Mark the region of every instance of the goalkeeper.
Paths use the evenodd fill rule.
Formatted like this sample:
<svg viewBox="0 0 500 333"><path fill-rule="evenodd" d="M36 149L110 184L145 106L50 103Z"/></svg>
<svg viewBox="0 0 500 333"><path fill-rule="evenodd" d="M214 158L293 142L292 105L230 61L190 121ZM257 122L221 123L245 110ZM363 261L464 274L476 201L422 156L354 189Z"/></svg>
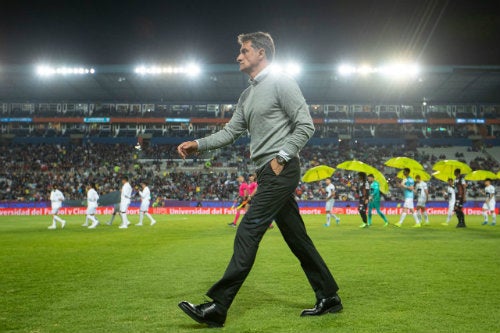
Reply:
<svg viewBox="0 0 500 333"><path fill-rule="evenodd" d="M374 174L370 174L366 177L370 185L370 191L368 211L368 222L367 226L370 226L372 223L372 209L376 209L378 214L385 222L384 226L387 226L389 224L387 219L385 215L381 212L380 207L380 186L378 182L374 178Z"/></svg>

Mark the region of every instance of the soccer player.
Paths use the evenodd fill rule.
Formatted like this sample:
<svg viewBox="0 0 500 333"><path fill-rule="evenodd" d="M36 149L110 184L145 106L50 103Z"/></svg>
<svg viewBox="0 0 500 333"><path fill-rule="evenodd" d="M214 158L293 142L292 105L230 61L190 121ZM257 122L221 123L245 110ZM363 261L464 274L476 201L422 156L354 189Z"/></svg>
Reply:
<svg viewBox="0 0 500 333"><path fill-rule="evenodd" d="M446 222L442 223L442 225L447 226L448 226L452 216L454 212L455 202L456 201L455 194L455 190L453 185L454 181L452 178L448 178L448 185L447 189L445 193L445 198L449 199L448 200L448 209Z"/></svg>
<svg viewBox="0 0 500 333"><path fill-rule="evenodd" d="M409 176L410 170L409 168L405 168L403 171L405 178L400 184L404 191L404 198L405 200L403 206L403 210L399 222L396 223L395 226L400 227L408 213L410 213L414 216L415 223L414 227L421 227L420 222L414 209L414 204L413 202L414 198L414 194L415 182L412 177Z"/></svg>
<svg viewBox="0 0 500 333"><path fill-rule="evenodd" d="M142 226L143 224L143 219L145 214L150 220L150 224L152 227L155 223L156 225L156 220L149 214L148 210L150 205L151 197L150 191L148 185L146 181L141 181L140 185L142 189L138 192L141 198L140 212L139 219L139 223L135 225L138 226Z"/></svg>
<svg viewBox="0 0 500 333"><path fill-rule="evenodd" d="M465 222L465 218L463 210L463 205L465 201L466 191L467 184L466 184L465 180L461 174L461 170L458 168L454 170L455 179L454 183L456 202L455 200L455 205L454 209L458 220L457 228L465 228L466 226Z"/></svg>
<svg viewBox="0 0 500 333"><path fill-rule="evenodd" d="M496 221L495 204L496 204L495 197L495 188L491 183L491 179L486 179L484 183L485 185L486 200L485 201L482 208L483 212L484 221L481 225L487 225L488 223L488 213L490 213L492 217L492 220L491 225L494 226L496 225Z"/></svg>
<svg viewBox="0 0 500 333"><path fill-rule="evenodd" d="M99 196L95 188L95 183L90 183L87 187L87 207L86 218L85 222L82 226L87 226L89 227L87 228L92 229L96 228L99 224L99 222L95 216L97 209ZM88 220L92 220L92 225L88 226Z"/></svg>
<svg viewBox="0 0 500 333"><path fill-rule="evenodd" d="M132 189L127 176L123 176L122 179L122 185L120 203L120 215L122 219L122 224L118 227L121 229L127 228L130 223L128 220L127 215L127 211L130 204L131 203Z"/></svg>
<svg viewBox="0 0 500 333"><path fill-rule="evenodd" d="M376 209L378 215L382 218L384 222L384 226L387 226L389 224L387 219L385 215L381 212L380 207L380 186L378 182L374 178L374 174L369 174L367 177L368 182L370 185L370 191L368 211L368 224L362 224L361 227L364 228L372 225L372 209Z"/></svg>
<svg viewBox="0 0 500 333"><path fill-rule="evenodd" d="M52 190L50 195L51 207L52 210L51 213L53 215L52 224L47 228L50 229L56 229L56 221L59 221L61 224L61 228L65 228L66 221L62 219L58 216L57 215L59 211L62 206L62 203L65 199L63 193L59 190L57 185L53 184L55 185L52 185Z"/></svg>
<svg viewBox="0 0 500 333"><path fill-rule="evenodd" d="M359 227L364 228L368 225L367 222L367 210L369 203L370 185L366 178L366 172L359 172L358 177L359 181L357 190L359 197L359 203L358 210L363 222Z"/></svg>
<svg viewBox="0 0 500 333"><path fill-rule="evenodd" d="M416 210L420 223L422 222L422 214L425 219L425 224L429 224L429 219L428 214L426 208L426 203L429 197L429 195L427 183L422 180L420 175L415 175L415 183L416 181L415 187L417 198Z"/></svg>
<svg viewBox="0 0 500 333"><path fill-rule="evenodd" d="M241 209L245 209L247 202L248 204L247 198L248 200L248 182L247 184L243 175L239 175L241 176L238 176L237 180L239 184L239 194L238 198L234 201L233 208L235 205L236 209L236 214L234 219L233 222L232 222L227 225L234 227L236 227L240 216Z"/></svg>
<svg viewBox="0 0 500 333"><path fill-rule="evenodd" d="M331 215L332 217L332 214L336 221L336 224L339 224L340 220L336 215L332 213L332 211L335 201L334 196L335 198L335 187L332 182L330 178L326 178L326 187L325 189L327 197L326 198L325 210L326 216L326 223L323 225L326 227L330 226Z"/></svg>

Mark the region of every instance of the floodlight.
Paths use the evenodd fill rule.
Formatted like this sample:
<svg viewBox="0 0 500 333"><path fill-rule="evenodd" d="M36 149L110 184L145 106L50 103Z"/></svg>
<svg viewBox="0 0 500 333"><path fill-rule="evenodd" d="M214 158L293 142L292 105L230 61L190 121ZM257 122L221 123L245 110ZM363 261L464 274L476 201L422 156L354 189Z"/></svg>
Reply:
<svg viewBox="0 0 500 333"><path fill-rule="evenodd" d="M356 72L356 68L352 66L347 64L343 64L338 67L338 71L341 75L346 76L350 75Z"/></svg>
<svg viewBox="0 0 500 333"><path fill-rule="evenodd" d="M294 76L300 74L301 70L301 66L298 64L294 62L290 62L285 65L275 62L273 62L270 66L270 68L271 72L276 73L285 73L289 75Z"/></svg>
<svg viewBox="0 0 500 333"><path fill-rule="evenodd" d="M301 68L299 64L295 63L288 63L286 67L286 72L291 75L293 76L297 75L301 72Z"/></svg>
<svg viewBox="0 0 500 333"><path fill-rule="evenodd" d="M36 74L40 76L51 76L56 74L61 75L78 74L76 75L94 74L95 72L94 68L76 67L68 67L64 66L60 67L56 67L45 65L40 65L36 67Z"/></svg>
<svg viewBox="0 0 500 333"><path fill-rule="evenodd" d="M189 64L184 68L185 72L188 76L194 77L199 75L201 72L201 70L199 66L195 64L191 63L192 64Z"/></svg>

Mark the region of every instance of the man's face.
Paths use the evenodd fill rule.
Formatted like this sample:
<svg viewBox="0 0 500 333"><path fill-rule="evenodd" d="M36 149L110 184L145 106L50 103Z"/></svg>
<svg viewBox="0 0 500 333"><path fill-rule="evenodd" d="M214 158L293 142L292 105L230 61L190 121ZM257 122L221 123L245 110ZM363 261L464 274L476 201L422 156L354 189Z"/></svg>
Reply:
<svg viewBox="0 0 500 333"><path fill-rule="evenodd" d="M252 47L251 40L246 42L242 43L238 57L236 59L240 66L240 71L250 75L250 74L254 72L255 68L257 68L260 63L264 58L264 49L257 50Z"/></svg>
<svg viewBox="0 0 500 333"><path fill-rule="evenodd" d="M367 179L369 183L372 183L374 179L373 177L368 177Z"/></svg>

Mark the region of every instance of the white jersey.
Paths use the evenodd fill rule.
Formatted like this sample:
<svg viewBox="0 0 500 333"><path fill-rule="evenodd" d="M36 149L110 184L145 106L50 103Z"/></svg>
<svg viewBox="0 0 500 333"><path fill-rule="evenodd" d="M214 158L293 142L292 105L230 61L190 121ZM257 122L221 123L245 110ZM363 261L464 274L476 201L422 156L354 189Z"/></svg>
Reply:
<svg viewBox="0 0 500 333"><path fill-rule="evenodd" d="M427 199L427 195L428 187L426 182L422 181L419 181L415 186L416 193L417 195L417 200L425 202Z"/></svg>
<svg viewBox="0 0 500 333"><path fill-rule="evenodd" d="M496 202L496 194L495 187L492 185L488 185L490 186L485 187L486 199L484 204L483 207L484 210L495 211Z"/></svg>
<svg viewBox="0 0 500 333"><path fill-rule="evenodd" d="M142 201L149 201L151 200L151 196L149 188L147 186L141 191L139 191L139 195L140 195Z"/></svg>
<svg viewBox="0 0 500 333"><path fill-rule="evenodd" d="M147 211L149 207L151 198L151 196L149 188L146 185L142 191L139 191L139 194L141 198L141 202L140 211Z"/></svg>
<svg viewBox="0 0 500 333"><path fill-rule="evenodd" d="M333 199L332 195L335 191L335 187L331 182L326 188L327 198L332 199Z"/></svg>
<svg viewBox="0 0 500 333"><path fill-rule="evenodd" d="M98 202L99 196L96 190L92 188L88 190L87 195L87 205L89 208L92 207L96 207L98 206Z"/></svg>
<svg viewBox="0 0 500 333"><path fill-rule="evenodd" d="M130 203L132 194L132 189L131 185L127 182L124 184L123 185L121 191L121 200L122 204L123 202Z"/></svg>
<svg viewBox="0 0 500 333"><path fill-rule="evenodd" d="M335 201L332 195L335 191L335 187L331 182L326 188L327 198L328 198L326 201L325 210L327 213L331 211L333 207Z"/></svg>
<svg viewBox="0 0 500 333"><path fill-rule="evenodd" d="M488 185L490 186L485 187L486 197L486 201L493 202L495 201L495 187L492 185Z"/></svg>
<svg viewBox="0 0 500 333"><path fill-rule="evenodd" d="M56 189L51 191L50 198L52 208L59 208L62 206L62 202L65 199L63 194L60 190Z"/></svg>

